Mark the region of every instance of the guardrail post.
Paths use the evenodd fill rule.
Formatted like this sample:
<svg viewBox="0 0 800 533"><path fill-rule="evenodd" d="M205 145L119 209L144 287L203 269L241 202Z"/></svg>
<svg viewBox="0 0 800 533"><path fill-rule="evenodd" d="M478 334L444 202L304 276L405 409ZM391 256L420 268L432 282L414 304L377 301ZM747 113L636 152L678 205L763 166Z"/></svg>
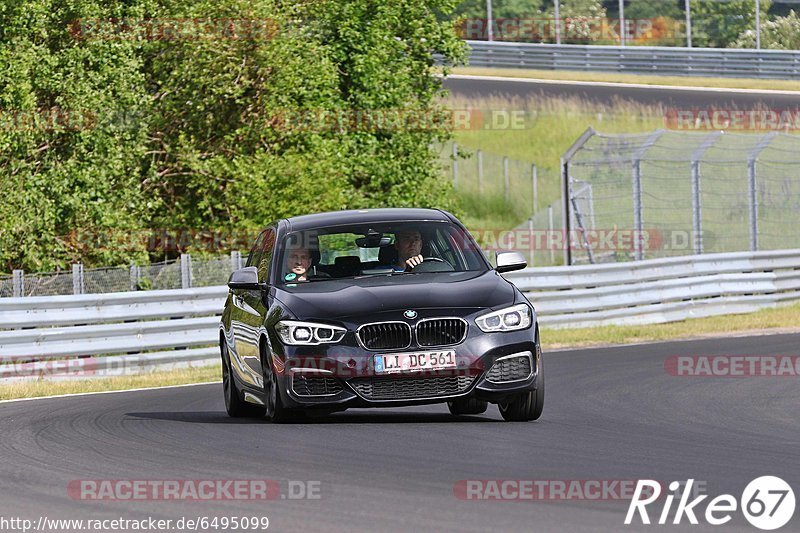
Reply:
<svg viewBox="0 0 800 533"><path fill-rule="evenodd" d="M504 183L504 197L506 202L510 201L509 200L509 160L507 156L504 156L503 161Z"/></svg>
<svg viewBox="0 0 800 533"><path fill-rule="evenodd" d="M230 252L231 262L231 267L232 271L240 270L241 266L241 252L235 250Z"/></svg>
<svg viewBox="0 0 800 533"><path fill-rule="evenodd" d="M12 275L13 293L13 297L22 297L25 295L24 280L24 270L13 270Z"/></svg>
<svg viewBox="0 0 800 533"><path fill-rule="evenodd" d="M83 265L79 263L72 265L73 290L73 294L76 295L84 294L84 278Z"/></svg>
<svg viewBox="0 0 800 533"><path fill-rule="evenodd" d="M140 267L135 264L130 264L130 290L135 291L139 289L140 280L141 274Z"/></svg>
<svg viewBox="0 0 800 533"><path fill-rule="evenodd" d="M192 288L192 271L191 258L190 254L181 254L180 260L181 278L181 285L183 289L187 289Z"/></svg>

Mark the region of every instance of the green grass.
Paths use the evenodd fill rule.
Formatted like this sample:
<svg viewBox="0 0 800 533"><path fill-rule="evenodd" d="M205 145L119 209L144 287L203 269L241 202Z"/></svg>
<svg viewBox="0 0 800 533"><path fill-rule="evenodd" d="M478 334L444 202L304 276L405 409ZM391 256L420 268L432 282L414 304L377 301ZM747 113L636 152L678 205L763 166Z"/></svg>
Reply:
<svg viewBox="0 0 800 533"><path fill-rule="evenodd" d="M160 371L138 375L63 381L56 381L43 379L36 381L26 381L0 385L0 400L22 398L27 398L89 392L97 392L157 387L217 381L221 380L221 372L220 365L216 364L211 366L205 366L169 371Z"/></svg>
<svg viewBox="0 0 800 533"><path fill-rule="evenodd" d="M556 80L589 81L653 85L680 86L719 88L754 89L800 91L800 82L789 80L769 80L745 78L725 78L682 76L666 76L627 74L599 72L580 72L501 68L460 67L452 70L452 74L508 77Z"/></svg>
<svg viewBox="0 0 800 533"><path fill-rule="evenodd" d="M753 313L702 318L662 324L635 326L607 326L587 328L560 329L541 327L542 346L544 350L551 349L624 344L673 340L712 336L729 336L735 333L741 334L747 332L754 334L791 330L800 331L800 304L793 305L764 309Z"/></svg>
<svg viewBox="0 0 800 533"><path fill-rule="evenodd" d="M457 196L465 224L470 228L510 229L525 221L532 212L531 164L536 163L538 170L538 199L536 207L538 211L560 198L560 158L590 125L602 133L625 133L648 132L664 127L663 110L657 106L646 106L621 100L606 104L600 104L577 98L499 98L466 99L452 97L447 100L448 107L455 110L479 110L485 115L494 112L519 111L524 118L519 127L503 129L456 129L454 139L465 158L460 158ZM510 197L507 203L504 197L503 155L510 158ZM479 149L483 152L484 172L480 190L477 183L477 160L476 153ZM452 150L447 146L442 149L441 158L447 166L447 176L452 177L449 159Z"/></svg>

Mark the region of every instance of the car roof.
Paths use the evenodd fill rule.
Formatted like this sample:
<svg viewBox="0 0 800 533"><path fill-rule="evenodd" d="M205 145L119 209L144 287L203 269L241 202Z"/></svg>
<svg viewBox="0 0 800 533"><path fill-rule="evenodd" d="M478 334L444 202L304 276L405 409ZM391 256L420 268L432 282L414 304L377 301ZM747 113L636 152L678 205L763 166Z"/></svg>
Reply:
<svg viewBox="0 0 800 533"><path fill-rule="evenodd" d="M439 221L450 222L448 216L442 211L434 209L412 208L376 208L378 209L348 210L318 213L293 217L285 219L289 226L288 231L300 231L327 226L377 222L414 221Z"/></svg>

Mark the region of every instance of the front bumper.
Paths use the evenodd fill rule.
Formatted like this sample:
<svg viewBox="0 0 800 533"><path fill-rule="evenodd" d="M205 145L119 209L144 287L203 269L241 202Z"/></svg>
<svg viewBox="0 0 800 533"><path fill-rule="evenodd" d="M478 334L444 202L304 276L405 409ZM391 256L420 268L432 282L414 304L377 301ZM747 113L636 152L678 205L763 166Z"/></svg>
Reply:
<svg viewBox="0 0 800 533"><path fill-rule="evenodd" d="M284 403L289 408L344 409L354 407L392 407L441 403L461 398L473 397L495 403L503 400L511 395L537 389L541 357L535 337L535 325L525 330L493 333L471 333L462 343L442 348L425 348L413 347L402 350L368 351L356 344L306 347L282 346L284 353L272 355L280 358L282 370L278 379ZM375 354L402 353L439 350L454 350L458 366L454 369L394 374L388 376L375 374L373 362ZM504 375L493 365L504 361ZM526 368L523 357L529 361Z"/></svg>

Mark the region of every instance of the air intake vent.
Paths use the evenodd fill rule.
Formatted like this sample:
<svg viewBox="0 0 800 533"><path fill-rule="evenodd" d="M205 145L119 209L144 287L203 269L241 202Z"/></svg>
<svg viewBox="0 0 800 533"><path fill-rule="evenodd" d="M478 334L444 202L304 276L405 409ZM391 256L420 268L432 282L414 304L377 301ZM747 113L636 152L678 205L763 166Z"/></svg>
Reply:
<svg viewBox="0 0 800 533"><path fill-rule="evenodd" d="M308 376L301 374L294 374L292 377L292 388L295 394L299 396L324 396L335 395L342 391L342 386L337 379L332 377L318 376Z"/></svg>
<svg viewBox="0 0 800 533"><path fill-rule="evenodd" d="M495 362L487 375L487 380L491 382L498 383L525 380L532 374L531 357L529 353L526 353L513 356L502 358Z"/></svg>
<svg viewBox="0 0 800 533"><path fill-rule="evenodd" d="M392 400L426 398L454 395L464 392L468 389L474 378L469 376L447 376L443 377L413 378L357 378L350 382L357 392L365 398L373 400Z"/></svg>

